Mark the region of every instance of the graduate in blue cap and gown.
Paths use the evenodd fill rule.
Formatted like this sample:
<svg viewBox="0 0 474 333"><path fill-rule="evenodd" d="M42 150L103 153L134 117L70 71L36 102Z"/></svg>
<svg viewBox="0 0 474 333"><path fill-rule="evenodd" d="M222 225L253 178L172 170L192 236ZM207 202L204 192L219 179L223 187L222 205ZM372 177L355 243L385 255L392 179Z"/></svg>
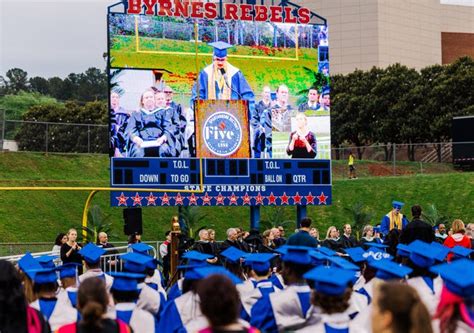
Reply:
<svg viewBox="0 0 474 333"><path fill-rule="evenodd" d="M76 263L67 263L63 265L56 268L59 272L59 277L61 282L61 286L57 297L59 301L64 302L73 307L77 309L77 294L78 290L77 275L77 267L80 266Z"/></svg>
<svg viewBox="0 0 474 333"><path fill-rule="evenodd" d="M449 332L449 328L454 327L456 333L466 333L474 331L474 261L463 258L455 261L451 263L447 263L432 267L430 271L440 275L444 283L439 302L435 316L434 329L438 328L441 333Z"/></svg>
<svg viewBox="0 0 474 333"><path fill-rule="evenodd" d="M87 245L82 248L78 253L83 256L86 268L86 272L79 276L79 284L83 282L86 279L92 277L98 277L104 280L106 285L107 291L109 291L111 287L113 282L113 278L109 275L103 272L100 266L100 257L106 253L104 249L92 243L88 243Z"/></svg>
<svg viewBox="0 0 474 333"><path fill-rule="evenodd" d="M299 328L305 321L306 316L310 307L310 295L311 291L303 275L312 268L313 260L310 254L312 248L301 246L283 246L278 249L282 255L283 266L282 271L282 276L286 285L285 289L278 293L271 293L258 300L252 308L250 324L265 332L275 332Z"/></svg>
<svg viewBox="0 0 474 333"><path fill-rule="evenodd" d="M199 99L210 100L244 100L248 101L250 110L254 110L255 96L252 90L242 72L228 62L228 50L233 45L220 41L208 44L214 48L213 55L213 63L204 68L199 74L198 78L198 82L194 85L192 93L191 108L199 93Z"/></svg>
<svg viewBox="0 0 474 333"><path fill-rule="evenodd" d="M135 243L130 246L133 252L148 256L151 258L151 262L148 263L147 274L145 279L145 283L154 289L166 295L164 281L162 274L157 268L157 265L161 263L154 259L151 254L153 249L152 247L144 243Z"/></svg>
<svg viewBox="0 0 474 333"><path fill-rule="evenodd" d="M431 245L419 240L415 240L406 247L410 254L406 265L414 269L406 283L411 286L417 291L421 299L429 311L430 315L434 315L439 299L442 288L442 279L434 273L429 270L436 262L436 258L439 250Z"/></svg>
<svg viewBox="0 0 474 333"><path fill-rule="evenodd" d="M258 300L267 295L276 291L280 291L280 289L274 286L273 282L270 280L271 270L271 261L275 256L275 254L265 253L254 253L246 255L245 260L246 264L250 266L250 282L253 286L251 290L241 291L238 287L244 284L239 284L237 288L240 294L242 306L241 318L247 321L250 321L251 311L253 306Z"/></svg>
<svg viewBox="0 0 474 333"><path fill-rule="evenodd" d="M318 266L305 274L304 277L314 283L311 300L312 306L308 315L307 321L303 328L296 331L299 332L311 332L340 333L359 332L350 328L351 321L351 317L349 313L350 299L352 292L352 285L354 281L354 276L353 271L350 271L336 267L332 267Z"/></svg>
<svg viewBox="0 0 474 333"><path fill-rule="evenodd" d="M44 268L35 270L28 271L34 283L33 289L38 299L30 304L30 306L41 312L49 322L50 326L53 331L64 325L75 322L78 317L78 313L76 309L63 302L58 302L57 293L58 285L56 272L55 268Z"/></svg>
<svg viewBox="0 0 474 333"><path fill-rule="evenodd" d="M158 332L157 329L158 326L152 314L138 307L136 303L138 299L140 291L137 280L145 278L144 274L139 274L124 272L111 273L114 278L113 284L111 290L115 305L115 318L121 320L127 324L136 332Z"/></svg>
<svg viewBox="0 0 474 333"><path fill-rule="evenodd" d="M393 201L392 204L393 209L382 218L381 223L380 229L381 233L385 236L393 229L397 229L401 231L408 223L407 219L400 211L404 205L404 203L397 201Z"/></svg>
<svg viewBox="0 0 474 333"><path fill-rule="evenodd" d="M147 263L151 262L153 258L136 253L131 252L125 254L120 257L124 262L124 270L127 272L140 274L144 277L137 278L138 281L139 295L136 306L151 313L155 318L156 322L159 322L166 300L165 295L149 286L145 282L145 273L147 269Z"/></svg>
<svg viewBox="0 0 474 333"><path fill-rule="evenodd" d="M187 260L187 265L182 265L177 268L181 270L185 270L189 267L200 265L207 265L207 259L212 259L214 256L202 253L192 250L185 253L181 258ZM184 275L183 277L179 278L175 284L169 289L168 294L168 298L167 296L168 301L171 301L183 294L183 284L186 279Z"/></svg>
<svg viewBox="0 0 474 333"><path fill-rule="evenodd" d="M185 273L185 280L187 281L184 287L182 295L166 304L162 317L167 319L160 320L159 332L197 332L206 328L209 326L209 322L202 312L200 306L200 299L197 290L198 282L208 276L215 274L219 274L224 275L231 279L235 284L243 282L238 277L231 273L221 266L205 265L189 265Z"/></svg>

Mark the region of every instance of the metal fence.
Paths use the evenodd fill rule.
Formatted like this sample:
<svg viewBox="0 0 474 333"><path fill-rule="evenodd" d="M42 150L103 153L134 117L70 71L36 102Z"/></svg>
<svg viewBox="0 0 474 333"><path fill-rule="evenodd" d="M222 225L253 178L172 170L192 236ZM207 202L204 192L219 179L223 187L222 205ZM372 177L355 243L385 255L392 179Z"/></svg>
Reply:
<svg viewBox="0 0 474 333"><path fill-rule="evenodd" d="M318 158L332 158L335 178L346 177L347 161L350 151L354 155L356 162L356 168L360 170L363 175L379 176L452 171L453 153L453 142L431 143L399 144L379 144L358 147L350 146L329 147L330 137L328 133L326 136L318 138ZM29 121L11 120L5 119L5 112L0 111L0 150L13 151L27 151L53 153L93 153L108 154L109 133L107 125ZM274 137L274 157L281 158L285 153L287 138L281 143ZM454 144L457 145L473 145L474 141ZM366 165L365 161L370 161L370 165Z"/></svg>

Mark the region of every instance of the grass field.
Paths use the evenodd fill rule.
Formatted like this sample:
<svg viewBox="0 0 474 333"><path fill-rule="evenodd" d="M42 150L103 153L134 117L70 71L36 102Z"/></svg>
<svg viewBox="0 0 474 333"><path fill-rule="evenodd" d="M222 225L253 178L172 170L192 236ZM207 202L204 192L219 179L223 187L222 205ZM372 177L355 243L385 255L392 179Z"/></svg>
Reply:
<svg viewBox="0 0 474 333"><path fill-rule="evenodd" d="M333 190L334 204L329 207L309 207L308 211L323 235L330 224L339 226L351 220L344 208L361 201L375 217L372 223L377 223L390 208L390 200L397 199L404 201L408 206L418 203L425 207L430 204L435 204L438 209L452 218L460 218L467 222L474 222L474 173L453 172L450 165L436 164L423 166L423 175L418 163L404 163L399 165L397 173L405 175L397 177L374 177L373 174L382 175L391 174L391 165L380 162L358 161L357 168L360 178L356 180L344 179L346 171L346 161L334 161L333 166ZM81 223L82 209L88 193L83 192L35 191L0 191L0 242L18 242L53 241L57 233L74 226L78 227ZM48 155L32 153L0 153L0 186L109 186L108 157L103 155ZM202 208L202 212L208 215L205 221L206 226L215 228L220 239L224 238L225 229L231 226L248 226L249 209L237 207ZM177 208L144 208L144 239L149 240L162 239L164 231L168 229L171 216L177 213ZM110 214L115 233L121 237L112 240L125 240L122 231L121 209L109 207L109 195L104 192L96 195L92 205L99 205L106 214ZM295 208L286 207L283 212L286 219L295 219ZM268 219L275 207L263 207L262 212L262 219Z"/></svg>
<svg viewBox="0 0 474 333"><path fill-rule="evenodd" d="M294 95L301 90L305 89L313 83L314 77L304 71L303 66L317 70L316 49L299 49L299 60L282 60L278 57L295 57L295 49L283 49L274 56L269 56L265 59L229 58L229 63L240 69L255 92L258 96L265 85L269 85L274 90L281 84L289 85L290 95ZM195 55L174 55L154 53L136 53L135 38L130 36L114 36L112 45L110 49L113 67L157 69L162 68L172 72L164 79L179 93L186 93L190 91L195 75L212 61L211 56L199 56L196 64ZM139 37L140 50L151 52L161 51L194 52L194 42ZM245 46L235 46L228 54L258 56L266 56L260 50ZM211 53L211 48L204 44L201 48L202 53Z"/></svg>

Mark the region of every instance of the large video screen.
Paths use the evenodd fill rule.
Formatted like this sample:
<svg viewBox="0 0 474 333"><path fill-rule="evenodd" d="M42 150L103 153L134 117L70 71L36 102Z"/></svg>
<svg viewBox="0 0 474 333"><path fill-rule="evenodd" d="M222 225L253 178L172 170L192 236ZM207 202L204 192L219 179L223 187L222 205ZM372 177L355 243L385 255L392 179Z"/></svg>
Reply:
<svg viewBox="0 0 474 333"><path fill-rule="evenodd" d="M247 102L246 124L230 119L218 117L209 121L214 125L220 125L235 132L241 124L240 131L248 131L247 140L240 140L248 152L240 156L255 158L283 158L330 159L330 104L327 27L315 25L281 24L262 22L211 21L136 15L112 14L109 18L111 70L110 85L111 117L113 132L111 151L114 157L199 157L196 136L196 123L199 116L196 105L197 100L243 100ZM235 152L235 143L218 137L214 141L205 140L217 157L228 158ZM216 52L220 52L221 57L216 57Z"/></svg>

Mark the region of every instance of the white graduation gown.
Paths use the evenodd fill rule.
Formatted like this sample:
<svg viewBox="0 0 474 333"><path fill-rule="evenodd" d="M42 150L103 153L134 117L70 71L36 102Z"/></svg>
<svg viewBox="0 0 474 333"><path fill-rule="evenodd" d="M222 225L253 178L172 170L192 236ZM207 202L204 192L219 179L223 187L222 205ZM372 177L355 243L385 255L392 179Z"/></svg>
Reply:
<svg viewBox="0 0 474 333"><path fill-rule="evenodd" d="M52 331L56 330L60 327L64 325L76 322L78 317L78 311L71 306L69 306L63 302L59 302L59 298L54 308L48 321L50 325ZM31 307L41 312L40 304L39 300L36 300L30 304Z"/></svg>

